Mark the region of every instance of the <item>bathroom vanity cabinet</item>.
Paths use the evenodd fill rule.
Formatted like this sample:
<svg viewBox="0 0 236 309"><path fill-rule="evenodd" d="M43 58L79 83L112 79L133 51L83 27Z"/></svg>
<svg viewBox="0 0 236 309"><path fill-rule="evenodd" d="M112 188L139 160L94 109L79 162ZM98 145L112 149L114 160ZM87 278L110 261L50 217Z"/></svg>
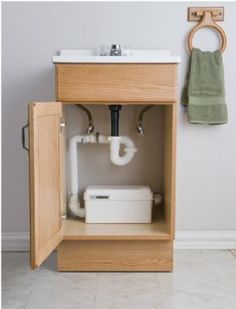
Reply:
<svg viewBox="0 0 236 309"><path fill-rule="evenodd" d="M53 250L57 249L57 267L59 271L173 271L173 242L175 235L175 176L176 140L177 63L61 63L56 63L56 102L35 102L29 104L30 205L30 237L31 267L36 268L44 261ZM75 104L76 101L86 105L93 104L107 105L116 104L126 105L153 104L162 106L164 118L163 155L163 189L164 216L154 217L152 224L86 224L83 220L63 219L63 209L65 209L64 170L64 128L63 109L66 104Z"/></svg>

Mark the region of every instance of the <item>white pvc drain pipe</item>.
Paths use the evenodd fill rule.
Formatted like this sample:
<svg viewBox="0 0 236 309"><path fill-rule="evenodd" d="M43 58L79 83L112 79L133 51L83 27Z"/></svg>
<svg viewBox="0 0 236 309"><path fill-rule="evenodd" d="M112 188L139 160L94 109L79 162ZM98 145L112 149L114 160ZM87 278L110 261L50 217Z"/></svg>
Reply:
<svg viewBox="0 0 236 309"><path fill-rule="evenodd" d="M91 135L78 135L71 138L69 144L70 168L70 193L69 208L73 215L80 217L85 217L85 209L81 207L79 200L79 190L78 167L78 144L84 144L82 143L91 144L110 144L110 159L112 163L118 166L123 166L127 164L132 160L134 156L137 151L133 142L129 137L125 136L117 136ZM120 156L120 147L122 143L125 147L124 150L126 155Z"/></svg>

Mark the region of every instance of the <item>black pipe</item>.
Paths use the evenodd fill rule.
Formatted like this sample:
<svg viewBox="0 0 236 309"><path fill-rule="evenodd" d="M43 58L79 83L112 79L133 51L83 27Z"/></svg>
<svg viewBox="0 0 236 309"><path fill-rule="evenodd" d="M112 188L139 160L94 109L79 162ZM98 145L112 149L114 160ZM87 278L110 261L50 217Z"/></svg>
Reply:
<svg viewBox="0 0 236 309"><path fill-rule="evenodd" d="M111 112L111 136L119 136L119 113L121 109L121 105L109 105L109 108Z"/></svg>

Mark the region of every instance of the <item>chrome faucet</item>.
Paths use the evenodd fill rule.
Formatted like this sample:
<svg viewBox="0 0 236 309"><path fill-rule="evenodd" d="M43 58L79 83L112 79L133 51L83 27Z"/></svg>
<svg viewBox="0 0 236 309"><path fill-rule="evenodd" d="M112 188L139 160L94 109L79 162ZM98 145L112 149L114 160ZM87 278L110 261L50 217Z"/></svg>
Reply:
<svg viewBox="0 0 236 309"><path fill-rule="evenodd" d="M119 44L112 44L111 47L110 52L110 56L121 56L122 52L121 49L121 45Z"/></svg>

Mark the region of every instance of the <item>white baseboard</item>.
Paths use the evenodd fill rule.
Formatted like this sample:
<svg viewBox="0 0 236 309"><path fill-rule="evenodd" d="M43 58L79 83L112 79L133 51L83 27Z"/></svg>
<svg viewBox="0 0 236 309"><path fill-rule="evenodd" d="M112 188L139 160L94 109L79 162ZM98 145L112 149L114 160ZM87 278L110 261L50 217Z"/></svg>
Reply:
<svg viewBox="0 0 236 309"><path fill-rule="evenodd" d="M236 231L176 231L176 238L174 245L175 249L236 249ZM2 233L2 251L29 251L29 233Z"/></svg>
<svg viewBox="0 0 236 309"><path fill-rule="evenodd" d="M2 233L2 251L29 251L29 233Z"/></svg>
<svg viewBox="0 0 236 309"><path fill-rule="evenodd" d="M236 249L236 231L176 231L176 239L174 245L175 249Z"/></svg>

